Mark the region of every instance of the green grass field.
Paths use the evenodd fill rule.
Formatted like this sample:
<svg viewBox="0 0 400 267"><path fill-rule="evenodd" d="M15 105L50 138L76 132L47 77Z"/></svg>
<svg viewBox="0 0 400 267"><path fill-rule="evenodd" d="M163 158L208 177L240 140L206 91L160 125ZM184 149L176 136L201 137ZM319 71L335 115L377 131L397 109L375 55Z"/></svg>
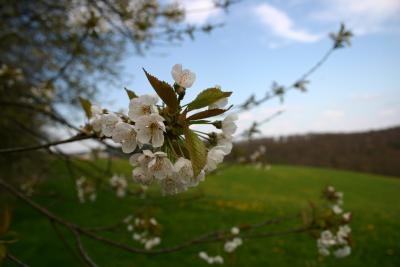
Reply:
<svg viewBox="0 0 400 267"><path fill-rule="evenodd" d="M344 193L344 209L353 212L352 226L354 243L352 256L344 259L322 258L317 255L316 241L306 234L298 234L262 239L246 240L233 256L226 257L221 243L193 246L180 252L155 256L135 255L85 239L84 244L92 258L101 266L178 266L208 266L197 255L200 250L206 250L210 255L220 254L225 257L225 266L379 266L400 266L400 180L380 176L324 169L286 166L273 166L271 170L258 170L251 166L239 167L228 168L207 178L199 187L175 197L162 197L156 190L150 190L148 198L140 199L131 197L119 199L110 191L99 192L98 199L95 203L80 204L77 199L74 184L63 168L56 168L53 172L52 178L41 187L39 191L54 191L60 195L56 198L38 196L33 198L55 213L85 226L103 226L112 224L130 214L149 209L163 226L162 242L160 247L166 246L189 239L210 230L230 227L238 224L256 222L282 215L294 213L306 207L309 200L314 201L319 200L321 189L327 185L332 185ZM49 222L27 206L19 202L15 202L12 229L20 234L20 241L9 247L10 251L31 266L49 267L72 266L80 266L59 241ZM139 247L125 229L103 235ZM113 162L117 173L129 175L131 167L121 162ZM290 228L292 224L265 227L264 231ZM3 266L14 266L9 262L5 261ZM73 239L69 235L68 242L73 245Z"/></svg>

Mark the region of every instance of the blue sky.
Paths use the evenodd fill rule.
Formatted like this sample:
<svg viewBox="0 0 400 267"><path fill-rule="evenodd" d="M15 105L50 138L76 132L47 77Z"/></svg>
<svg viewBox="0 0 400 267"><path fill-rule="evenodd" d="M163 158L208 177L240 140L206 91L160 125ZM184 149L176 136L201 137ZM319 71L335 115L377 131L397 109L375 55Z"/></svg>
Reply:
<svg viewBox="0 0 400 267"><path fill-rule="evenodd" d="M309 0L259 1L245 0L233 6L228 14L217 11L191 13L186 19L191 23L200 24L206 22L225 22L226 26L209 35L199 34L195 41L187 40L181 45L152 49L144 58L128 54L124 61L124 76L127 80L124 84L139 94L152 93L151 88L140 69L143 67L156 76L172 83L170 69L175 63L179 63L195 72L198 77L193 87L188 90L187 98L192 98L203 89L219 84L224 90L233 91L232 104L239 104L252 93L262 96L274 80L282 84L290 84L317 61L332 44L326 33L337 30L341 21L345 22L355 31L356 35L350 48L337 50L324 66L312 76L308 94L304 94L294 91L288 94L283 106L276 99L258 108L240 115L239 128L244 129L254 120L261 120L277 110L284 109L285 113L263 127L263 135L281 135L312 132L326 132L359 131L400 125L400 0ZM115 109L127 108L128 101L122 88L107 88L102 91L103 99L107 100L105 107ZM188 9L192 10L209 6L210 0L179 1Z"/></svg>

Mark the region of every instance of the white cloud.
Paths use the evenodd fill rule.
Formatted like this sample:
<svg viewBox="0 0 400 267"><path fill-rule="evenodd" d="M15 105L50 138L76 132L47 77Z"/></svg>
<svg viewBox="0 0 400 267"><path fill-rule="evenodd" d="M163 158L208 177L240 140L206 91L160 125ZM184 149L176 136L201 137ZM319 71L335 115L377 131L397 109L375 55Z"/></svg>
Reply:
<svg viewBox="0 0 400 267"><path fill-rule="evenodd" d="M219 17L222 13L221 9L216 9L213 0L178 0L176 1L172 1L178 3L187 11L185 19L187 23L194 24L203 24L207 22L211 17Z"/></svg>
<svg viewBox="0 0 400 267"><path fill-rule="evenodd" d="M288 15L283 11L267 3L262 3L264 4L260 4L254 8L254 13L265 26L269 29L276 35L285 39L301 42L313 42L318 41L321 37L320 35L312 34L302 29L297 28L294 23Z"/></svg>
<svg viewBox="0 0 400 267"><path fill-rule="evenodd" d="M322 3L322 9L314 13L311 17L316 18L322 21L327 21L338 22L343 21L358 34L366 34L381 31L387 29L388 22L395 20L399 20L400 16L400 0L324 0ZM316 4L321 4L321 1L317 1Z"/></svg>

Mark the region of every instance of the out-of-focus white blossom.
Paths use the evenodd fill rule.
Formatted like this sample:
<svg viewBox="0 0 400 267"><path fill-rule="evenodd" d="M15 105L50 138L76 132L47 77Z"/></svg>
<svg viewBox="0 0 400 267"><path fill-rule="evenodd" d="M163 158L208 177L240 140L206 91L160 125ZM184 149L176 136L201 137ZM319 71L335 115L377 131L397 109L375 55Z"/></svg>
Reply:
<svg viewBox="0 0 400 267"><path fill-rule="evenodd" d="M348 224L343 224L338 226L336 233L337 234L333 234L330 230L325 230L321 233L320 237L317 241L317 245L319 254L323 256L328 256L332 254L336 257L340 258L348 256L351 252L351 248L349 244L351 229ZM343 202L343 192L337 192L333 186L328 186L325 192L327 200L336 203L330 207L334 214L340 218L342 218L339 223L348 223L351 218L351 212L344 213L342 216L343 211L341 206Z"/></svg>
<svg viewBox="0 0 400 267"><path fill-rule="evenodd" d="M214 256L209 256L206 252L202 251L200 252L199 252L198 256L209 264L223 264L224 262L224 261L223 257L219 255Z"/></svg>
<svg viewBox="0 0 400 267"><path fill-rule="evenodd" d="M149 115L158 112L156 106L157 101L158 103L158 97L155 95L143 95L136 98L131 99L129 105L129 110L128 115L131 120L135 122L139 120L141 117Z"/></svg>
<svg viewBox="0 0 400 267"><path fill-rule="evenodd" d="M164 142L164 132L166 131L164 123L163 124L164 119L162 116L153 113L149 115L140 117L136 123L137 139L140 142L144 144L151 144L155 147L161 147Z"/></svg>
<svg viewBox="0 0 400 267"><path fill-rule="evenodd" d="M195 81L196 77L195 73L194 73L187 69L182 69L182 65L180 64L175 64L172 69L171 74L175 82L179 85L185 88L190 88L193 84Z"/></svg>
<svg viewBox="0 0 400 267"><path fill-rule="evenodd" d="M153 237L155 238L150 239L145 242L145 248L146 250L150 250L154 247L160 244L161 243L161 239L158 237Z"/></svg>
<svg viewBox="0 0 400 267"><path fill-rule="evenodd" d="M158 224L155 218L151 217L153 218L150 218L149 222L154 225L157 225Z"/></svg>
<svg viewBox="0 0 400 267"><path fill-rule="evenodd" d="M124 197L126 194L128 184L126 179L124 176L114 175L113 175L110 180L110 184L116 191L116 195L119 197Z"/></svg>
<svg viewBox="0 0 400 267"><path fill-rule="evenodd" d="M235 251L237 248L238 247L243 243L241 238L237 237L236 236L233 240L229 241L227 241L224 245L224 249L227 253L231 253Z"/></svg>
<svg viewBox="0 0 400 267"><path fill-rule="evenodd" d="M338 249L334 252L334 256L338 258L341 258L349 256L351 253L351 247L349 246L345 246L345 247Z"/></svg>
<svg viewBox="0 0 400 267"><path fill-rule="evenodd" d="M342 215L343 220L345 220L347 222L351 220L352 214L351 212L347 212Z"/></svg>
<svg viewBox="0 0 400 267"><path fill-rule="evenodd" d="M338 205L333 205L332 207L332 211L336 214L341 214L343 212L342 208Z"/></svg>
<svg viewBox="0 0 400 267"><path fill-rule="evenodd" d="M232 227L231 229L231 233L234 235L238 235L240 233L240 229L237 227Z"/></svg>
<svg viewBox="0 0 400 267"><path fill-rule="evenodd" d="M78 198L81 203L85 203L87 197L90 201L94 202L96 200L97 196L95 187L93 183L88 180L87 179L87 178L83 176L76 180L76 187L78 195Z"/></svg>

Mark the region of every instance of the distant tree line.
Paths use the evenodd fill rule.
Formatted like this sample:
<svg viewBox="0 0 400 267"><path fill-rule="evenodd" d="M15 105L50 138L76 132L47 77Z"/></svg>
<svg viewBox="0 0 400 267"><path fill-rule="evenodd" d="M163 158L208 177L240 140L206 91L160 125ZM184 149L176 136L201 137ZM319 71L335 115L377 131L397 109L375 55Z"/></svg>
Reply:
<svg viewBox="0 0 400 267"><path fill-rule="evenodd" d="M243 141L235 144L231 159L250 154L260 146L265 145L267 149L263 159L266 162L273 164L288 164L335 168L342 169L374 173L400 177L400 126L387 129L358 133L311 134L297 135L275 138L262 138L249 141Z"/></svg>

